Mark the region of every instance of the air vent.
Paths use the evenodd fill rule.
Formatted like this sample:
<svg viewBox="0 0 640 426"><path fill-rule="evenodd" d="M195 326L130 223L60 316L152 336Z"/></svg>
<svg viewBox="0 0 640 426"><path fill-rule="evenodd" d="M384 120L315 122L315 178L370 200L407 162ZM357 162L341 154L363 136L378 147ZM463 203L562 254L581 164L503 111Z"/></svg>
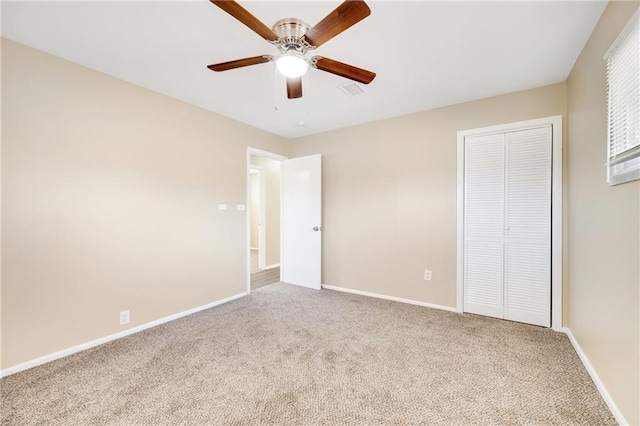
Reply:
<svg viewBox="0 0 640 426"><path fill-rule="evenodd" d="M339 88L346 94L350 97L352 97L363 94L365 92L360 86L355 83L349 83L339 86Z"/></svg>

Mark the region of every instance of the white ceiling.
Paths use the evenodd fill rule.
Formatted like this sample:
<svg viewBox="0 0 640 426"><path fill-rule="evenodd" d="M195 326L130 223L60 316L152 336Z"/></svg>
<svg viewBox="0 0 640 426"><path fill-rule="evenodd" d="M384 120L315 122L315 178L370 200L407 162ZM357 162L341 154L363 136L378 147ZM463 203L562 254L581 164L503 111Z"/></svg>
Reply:
<svg viewBox="0 0 640 426"><path fill-rule="evenodd" d="M377 72L376 80L364 87L365 93L351 99L337 87L351 81L313 68L303 79L303 99L287 100L283 79L277 76L273 62L216 74L206 68L208 64L263 54L276 54L278 50L207 0L170 2L2 2L2 32L3 36L147 88L288 138L296 137L510 92L564 81L592 31L606 4L600 1L538 2L437 2L369 1L372 15L308 55L317 54ZM284 17L296 17L314 25L338 5L339 1L241 2L244 7L269 26Z"/></svg>

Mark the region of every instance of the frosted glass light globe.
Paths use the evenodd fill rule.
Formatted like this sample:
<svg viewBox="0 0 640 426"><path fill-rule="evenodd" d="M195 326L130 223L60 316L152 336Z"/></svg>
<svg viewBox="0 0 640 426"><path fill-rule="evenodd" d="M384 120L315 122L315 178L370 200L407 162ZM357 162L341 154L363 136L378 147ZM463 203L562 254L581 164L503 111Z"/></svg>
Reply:
<svg viewBox="0 0 640 426"><path fill-rule="evenodd" d="M283 54L276 59L276 67L281 74L288 78L298 78L305 74L309 68L309 64L305 57L295 52L288 52Z"/></svg>

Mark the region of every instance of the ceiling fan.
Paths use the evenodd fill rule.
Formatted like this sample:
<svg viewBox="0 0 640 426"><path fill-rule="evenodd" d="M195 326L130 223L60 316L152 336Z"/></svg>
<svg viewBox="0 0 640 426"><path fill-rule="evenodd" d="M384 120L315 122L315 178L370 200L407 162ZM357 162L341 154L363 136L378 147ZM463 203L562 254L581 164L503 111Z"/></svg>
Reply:
<svg viewBox="0 0 640 426"><path fill-rule="evenodd" d="M375 77L376 73L321 56L313 56L310 60L305 57L307 51L315 49L370 15L371 11L363 0L346 0L317 24L313 28L301 20L294 18L287 18L279 20L271 29L233 0L209 0L214 4L229 14L270 43L278 47L280 54L275 57L271 55L263 55L214 64L207 66L210 70L218 72L275 61L277 70L286 77L287 97L293 99L302 97L302 77L311 67L350 79L368 85Z"/></svg>

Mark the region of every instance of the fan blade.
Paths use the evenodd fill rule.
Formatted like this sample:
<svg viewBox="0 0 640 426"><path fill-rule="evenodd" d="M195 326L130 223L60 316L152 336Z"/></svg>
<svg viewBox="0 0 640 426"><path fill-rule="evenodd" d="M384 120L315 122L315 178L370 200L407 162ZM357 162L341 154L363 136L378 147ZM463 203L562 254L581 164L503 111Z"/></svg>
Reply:
<svg viewBox="0 0 640 426"><path fill-rule="evenodd" d="M347 78L364 84L368 84L376 77L376 73L356 67L330 59L318 56L315 56L311 59L311 63L314 68Z"/></svg>
<svg viewBox="0 0 640 426"><path fill-rule="evenodd" d="M339 6L311 29L307 31L304 37L307 42L313 46L318 47L370 15L371 11L364 1L360 0L346 0Z"/></svg>
<svg viewBox="0 0 640 426"><path fill-rule="evenodd" d="M272 30L236 2L232 0L209 0L214 4L232 16L253 31L268 41L277 41L278 37Z"/></svg>
<svg viewBox="0 0 640 426"><path fill-rule="evenodd" d="M287 95L288 99L302 98L302 78L300 77L298 78L287 78Z"/></svg>
<svg viewBox="0 0 640 426"><path fill-rule="evenodd" d="M254 65L270 62L273 58L272 56L268 55L259 56L246 58L215 64L209 65L207 66L210 70L218 72L239 68Z"/></svg>

